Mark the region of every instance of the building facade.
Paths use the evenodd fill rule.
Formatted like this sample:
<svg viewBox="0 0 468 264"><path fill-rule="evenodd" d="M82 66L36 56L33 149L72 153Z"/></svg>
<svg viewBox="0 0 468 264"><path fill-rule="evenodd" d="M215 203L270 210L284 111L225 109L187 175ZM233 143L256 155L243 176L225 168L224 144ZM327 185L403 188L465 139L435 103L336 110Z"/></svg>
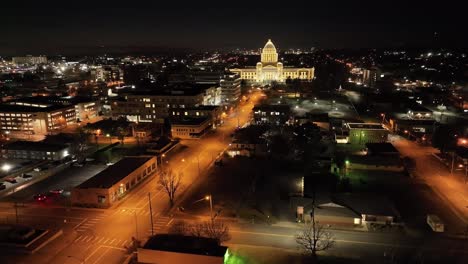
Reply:
<svg viewBox="0 0 468 264"><path fill-rule="evenodd" d="M171 120L171 130L172 138L187 139L199 139L208 131L213 127L213 123L210 117L200 117L198 118L189 118L177 119Z"/></svg>
<svg viewBox="0 0 468 264"><path fill-rule="evenodd" d="M360 145L365 146L366 143L380 143L388 141L388 137L389 131L384 128L382 124L376 123L346 123L349 130L349 134L348 143L356 145Z"/></svg>
<svg viewBox="0 0 468 264"><path fill-rule="evenodd" d="M271 40L268 40L261 52L261 61L257 63L256 67L239 69L240 68L235 68L231 69L231 72L239 74L240 78L248 82L267 84L274 82L284 82L288 79L297 79L307 81L313 80L314 76L314 68L296 68L284 67L283 63L278 61L278 54L276 48Z"/></svg>
<svg viewBox="0 0 468 264"><path fill-rule="evenodd" d="M47 105L27 104L19 102L15 102L15 104L8 104L0 105L0 128L3 134L7 134L11 137L25 138L29 135L45 135L51 133L57 132L69 125L76 123L76 112L74 106Z"/></svg>
<svg viewBox="0 0 468 264"><path fill-rule="evenodd" d="M241 79L239 74L238 74L232 73L234 74L225 74L221 80L220 79L221 97L221 104L224 105L228 105L235 104L239 99L241 95Z"/></svg>
<svg viewBox="0 0 468 264"><path fill-rule="evenodd" d="M121 100L113 102L111 106L112 108L112 115L114 118L123 117L127 118L130 122L146 122L163 123L165 118L169 117L174 110L183 110L186 108L195 107L203 104L204 98L204 91L178 91L174 90L169 92L153 93L148 92L140 93L133 93L125 95Z"/></svg>
<svg viewBox="0 0 468 264"><path fill-rule="evenodd" d="M13 64L18 65L26 65L24 64L30 65L43 64L47 63L47 57L43 56L26 56L22 57L13 57L12 60Z"/></svg>
<svg viewBox="0 0 468 264"><path fill-rule="evenodd" d="M126 157L115 164L107 168L91 178L74 188L71 194L71 202L73 205L90 207L105 208L109 207L115 202L126 194L138 184L146 179L154 173L157 169L157 162L155 156L141 156L137 157Z"/></svg>
<svg viewBox="0 0 468 264"><path fill-rule="evenodd" d="M65 158L70 154L70 150L68 146L55 144L51 144L42 142L26 141L17 141L5 145L1 147L1 158L16 159L39 160L61 160Z"/></svg>

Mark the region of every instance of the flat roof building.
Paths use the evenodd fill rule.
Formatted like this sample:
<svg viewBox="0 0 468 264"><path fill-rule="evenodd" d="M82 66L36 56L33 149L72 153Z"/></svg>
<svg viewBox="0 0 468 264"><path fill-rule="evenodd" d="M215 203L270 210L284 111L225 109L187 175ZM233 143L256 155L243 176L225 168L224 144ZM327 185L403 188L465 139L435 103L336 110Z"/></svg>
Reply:
<svg viewBox="0 0 468 264"><path fill-rule="evenodd" d="M349 134L348 143L355 145L360 145L364 146L367 143L376 143L387 142L389 132L381 124L377 123L346 123L349 130Z"/></svg>
<svg viewBox="0 0 468 264"><path fill-rule="evenodd" d="M209 238L188 236L169 234L160 234L150 237L146 243L142 248L138 248L137 255L139 263L169 264L188 263L219 264L224 264L229 255L227 247L218 245L217 240Z"/></svg>
<svg viewBox="0 0 468 264"><path fill-rule="evenodd" d="M73 205L91 207L105 208L110 206L119 199L125 195L128 191L147 178L156 172L157 167L156 156L139 156L137 157L126 157L115 164L107 168L81 184L75 187L72 191L71 200Z"/></svg>
<svg viewBox="0 0 468 264"><path fill-rule="evenodd" d="M25 141L17 141L10 143L6 144L1 147L1 157L4 158L17 159L40 160L61 160L68 156L70 153L69 147L65 145L47 143L43 142Z"/></svg>
<svg viewBox="0 0 468 264"><path fill-rule="evenodd" d="M212 128L213 124L211 117L200 117L196 118L191 118L171 119L171 128L172 138L189 139L197 139L203 136L208 130Z"/></svg>

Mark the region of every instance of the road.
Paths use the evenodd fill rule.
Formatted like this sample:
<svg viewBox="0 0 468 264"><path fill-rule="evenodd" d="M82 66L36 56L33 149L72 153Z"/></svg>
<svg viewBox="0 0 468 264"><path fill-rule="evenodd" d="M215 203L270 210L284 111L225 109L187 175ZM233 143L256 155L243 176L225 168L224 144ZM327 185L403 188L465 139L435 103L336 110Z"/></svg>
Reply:
<svg viewBox="0 0 468 264"><path fill-rule="evenodd" d="M441 162L431 155L437 151L433 148L428 146L422 146L399 136L391 136L391 141L403 156L411 157L416 163L413 175L416 179L421 181L431 188L434 193L443 201L444 206L439 206L433 205L434 209L442 219L449 223L448 228L452 230L456 233L463 233L466 229L468 225L468 187L463 182L461 175L451 175L449 169Z"/></svg>

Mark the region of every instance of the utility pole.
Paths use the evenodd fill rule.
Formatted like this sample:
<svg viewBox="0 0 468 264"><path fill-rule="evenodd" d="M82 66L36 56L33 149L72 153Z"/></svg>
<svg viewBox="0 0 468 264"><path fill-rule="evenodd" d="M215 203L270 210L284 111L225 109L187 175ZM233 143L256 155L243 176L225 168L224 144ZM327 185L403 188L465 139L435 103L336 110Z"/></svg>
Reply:
<svg viewBox="0 0 468 264"><path fill-rule="evenodd" d="M16 223L17 225L19 223L18 214L18 204L16 201L14 204L15 209L15 213Z"/></svg>
<svg viewBox="0 0 468 264"><path fill-rule="evenodd" d="M152 207L151 202L151 194L149 191L148 195L149 203L150 214L151 226L151 232L152 236L154 236L154 232L153 219Z"/></svg>
<svg viewBox="0 0 468 264"><path fill-rule="evenodd" d="M138 241L138 229L137 216L136 211L134 211L135 225L135 229L136 235L135 233L135 237Z"/></svg>
<svg viewBox="0 0 468 264"><path fill-rule="evenodd" d="M454 152L453 150L452 155L451 170L451 175L453 176L454 167L454 163L455 159L454 161L455 154L454 156Z"/></svg>

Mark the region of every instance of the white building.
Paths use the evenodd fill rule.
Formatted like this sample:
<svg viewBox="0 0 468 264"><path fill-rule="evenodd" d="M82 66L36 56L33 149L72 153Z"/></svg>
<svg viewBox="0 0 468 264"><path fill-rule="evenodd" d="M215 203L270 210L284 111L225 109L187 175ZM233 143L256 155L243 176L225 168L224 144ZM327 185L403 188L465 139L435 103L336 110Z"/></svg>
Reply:
<svg viewBox="0 0 468 264"><path fill-rule="evenodd" d="M257 63L256 67L246 68L241 69L237 68L231 69L231 71L240 75L241 79L251 82L259 83L284 82L288 79L298 79L306 81L311 81L314 77L314 68L294 68L284 67L282 62L278 62L278 54L276 48L270 39L269 39L262 50L261 55L261 61Z"/></svg>

